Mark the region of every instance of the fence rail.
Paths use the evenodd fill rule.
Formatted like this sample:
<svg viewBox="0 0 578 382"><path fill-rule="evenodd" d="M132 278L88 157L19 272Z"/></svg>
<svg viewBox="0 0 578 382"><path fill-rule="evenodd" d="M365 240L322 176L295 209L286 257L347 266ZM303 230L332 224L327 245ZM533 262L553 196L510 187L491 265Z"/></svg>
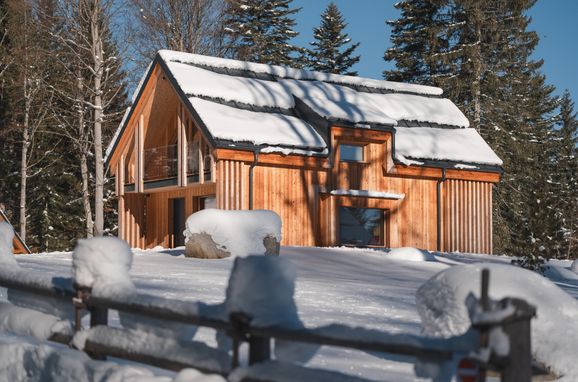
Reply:
<svg viewBox="0 0 578 382"><path fill-rule="evenodd" d="M204 372L226 375L239 366L239 345L245 341L249 346L249 366L261 365L271 361L272 339L327 346L334 346L370 352L380 352L408 356L443 363L459 357L470 358L480 366L483 379L485 369L492 369L501 373L501 381L506 382L531 380L531 365L530 322L536 310L524 301L515 299L507 299L491 304L488 295L489 273L484 269L481 284L481 299L479 303L483 312L490 312L493 306L501 309L507 306L514 306L513 313L494 322L486 321L474 322L470 330L464 335L446 339L426 337L412 334L397 334L368 329L352 328L338 324L312 329L289 329L282 327L261 327L253 325L251 317L242 313L233 313L226 317L199 313L199 303L178 301L137 293L125 298L94 296L89 289L76 286L71 279L48 283L45 274L21 271L25 278L20 279L17 272L0 272L0 286L44 297L54 298L70 303L75 312L75 331L81 331L81 314L90 312L90 328L108 327L108 311L113 310L130 313L139 317L210 328L224 332L232 339L233 345L229 366L225 368L207 367L206 363L199 363L194 360L174 360L159 353L153 354L144 352L137 348L116 347L88 336L84 351L95 359L104 359L109 356L135 361L171 370L179 370L186 367L192 367ZM494 356L484 360L475 356L483 349L489 349L489 331L498 327L504 330L510 341L512 351L506 356ZM54 333L49 340L70 345L72 337L70 333ZM471 340L479 335L479 343Z"/></svg>

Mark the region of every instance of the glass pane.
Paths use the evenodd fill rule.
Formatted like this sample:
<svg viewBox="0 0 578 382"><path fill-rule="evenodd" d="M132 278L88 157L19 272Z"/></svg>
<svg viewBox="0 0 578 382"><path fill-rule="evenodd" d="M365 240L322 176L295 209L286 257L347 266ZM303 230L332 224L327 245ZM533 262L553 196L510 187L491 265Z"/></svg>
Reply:
<svg viewBox="0 0 578 382"><path fill-rule="evenodd" d="M363 146L347 145L342 144L340 147L340 159L343 161L364 161L363 154Z"/></svg>
<svg viewBox="0 0 578 382"><path fill-rule="evenodd" d="M351 208L349 207L339 207L339 213L340 235L340 244L345 245L365 246L366 245L384 245L383 236L383 218L384 214L383 210L377 209Z"/></svg>
<svg viewBox="0 0 578 382"><path fill-rule="evenodd" d="M145 162L144 169L144 180L153 180L170 178L177 176L177 145L166 145L168 146L153 147L144 150L144 158Z"/></svg>
<svg viewBox="0 0 578 382"><path fill-rule="evenodd" d="M217 198L213 196L211 197L205 197L201 198L201 202L200 209L211 209L209 208L215 209L217 208L216 199Z"/></svg>

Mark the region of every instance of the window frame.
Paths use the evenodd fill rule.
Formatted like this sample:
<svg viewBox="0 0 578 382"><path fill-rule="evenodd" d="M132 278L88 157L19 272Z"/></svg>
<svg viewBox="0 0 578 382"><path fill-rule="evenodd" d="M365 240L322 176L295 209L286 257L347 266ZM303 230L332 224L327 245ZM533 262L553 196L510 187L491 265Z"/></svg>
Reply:
<svg viewBox="0 0 578 382"><path fill-rule="evenodd" d="M366 148L367 144L356 142L340 142L338 147L339 153L339 160L340 162L351 163L367 163L366 158ZM361 150L361 156L362 156L361 160L353 159L344 159L342 155L342 148L343 146L347 146L351 147L360 148Z"/></svg>
<svg viewBox="0 0 578 382"><path fill-rule="evenodd" d="M366 248L371 247L375 247L380 248L389 246L389 219L390 213L389 209L380 208L362 207L343 205L338 205L337 211L337 223L338 241L339 245L345 246ZM341 208L351 209L372 210L380 210L380 219L379 230L380 234L378 243L374 243L360 244L359 245L348 243L343 243L341 235L341 226L342 222L341 215Z"/></svg>

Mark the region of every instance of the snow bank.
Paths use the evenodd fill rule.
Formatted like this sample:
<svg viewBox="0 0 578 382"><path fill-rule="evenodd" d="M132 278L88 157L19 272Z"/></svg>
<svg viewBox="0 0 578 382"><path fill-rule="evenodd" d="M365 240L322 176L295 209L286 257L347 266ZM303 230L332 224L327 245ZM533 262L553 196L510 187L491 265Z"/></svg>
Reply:
<svg viewBox="0 0 578 382"><path fill-rule="evenodd" d="M215 138L237 142L247 142L257 145L283 145L306 149L324 149L326 145L320 135L306 122L296 117L278 113L255 112L236 108L194 97L188 99L210 132Z"/></svg>
<svg viewBox="0 0 578 382"><path fill-rule="evenodd" d="M267 210L249 210L251 211L206 209L193 214L187 219L184 234L187 240L194 234L205 233L210 235L219 248L231 253L231 256L245 256L253 254L264 254L266 250L262 240L268 236L273 236L279 243L281 239L281 219L275 212Z"/></svg>
<svg viewBox="0 0 578 382"><path fill-rule="evenodd" d="M433 262L437 261L434 255L427 251L418 249L413 247L402 247L400 248L393 248L388 251L387 256L388 259L402 260L405 261L419 262L428 261Z"/></svg>
<svg viewBox="0 0 578 382"><path fill-rule="evenodd" d="M294 107L294 100L290 92L286 91L278 82L220 74L212 71L181 63L169 62L167 65L170 71L183 91L188 96L207 97L242 103L252 105L286 109L290 109Z"/></svg>
<svg viewBox="0 0 578 382"><path fill-rule="evenodd" d="M206 56L169 50L161 50L157 53L166 62L178 62L210 67L249 71L256 73L268 74L280 78L287 78L301 80L310 80L330 82L337 84L358 86L384 90L406 92L429 95L442 95L442 89L435 87L395 82L375 79L318 72L273 65L254 63L222 58Z"/></svg>
<svg viewBox="0 0 578 382"><path fill-rule="evenodd" d="M9 223L2 221L0 224L0 268L18 268L18 265L13 255L13 245L14 231L12 227Z"/></svg>
<svg viewBox="0 0 578 382"><path fill-rule="evenodd" d="M130 365L121 365L111 362L105 362L92 360L84 353L57 344L41 343L28 338L3 334L0 334L0 381L16 381L38 382L47 381L70 382L112 381L136 382L170 382L173 378L165 376L155 376L151 370L144 367ZM222 378L214 381L224 381Z"/></svg>
<svg viewBox="0 0 578 382"><path fill-rule="evenodd" d="M132 264L133 255L127 243L115 237L100 237L88 239L79 240L73 252L73 258L72 271L75 282L82 287L92 288L92 293L101 295L131 293L135 291L135 287L130 278L129 271Z"/></svg>
<svg viewBox="0 0 578 382"><path fill-rule="evenodd" d="M466 297L470 292L479 295L481 269L490 269L490 281L489 296L494 299L509 297L521 298L537 307L537 317L532 322L532 347L535 358L549 367L556 373L564 376L564 380L576 380L578 376L578 365L575 361L575 356L578 352L578 302L547 279L539 274L517 267L505 264L482 263L478 264L454 266L437 274L419 288L416 295L417 309L427 335L450 336L464 333L470 324L465 303Z"/></svg>
<svg viewBox="0 0 578 382"><path fill-rule="evenodd" d="M578 259L577 259L572 262L570 267L571 271L576 272L574 273L578 273Z"/></svg>
<svg viewBox="0 0 578 382"><path fill-rule="evenodd" d="M397 160L402 161L409 158L418 159L443 160L482 164L491 165L502 165L502 161L493 151L474 128L449 129L449 128L396 127L395 140L395 155Z"/></svg>
<svg viewBox="0 0 578 382"><path fill-rule="evenodd" d="M231 313L244 313L252 317L251 325L262 327L275 326L291 329L300 329L304 327L298 313L294 299L296 272L294 265L288 260L274 256L250 256L245 258L237 258L232 269L227 288L224 309L227 316ZM307 362L316 353L318 346L281 341L276 341L275 348L275 354L278 359L291 362ZM221 336L220 345L224 347Z"/></svg>

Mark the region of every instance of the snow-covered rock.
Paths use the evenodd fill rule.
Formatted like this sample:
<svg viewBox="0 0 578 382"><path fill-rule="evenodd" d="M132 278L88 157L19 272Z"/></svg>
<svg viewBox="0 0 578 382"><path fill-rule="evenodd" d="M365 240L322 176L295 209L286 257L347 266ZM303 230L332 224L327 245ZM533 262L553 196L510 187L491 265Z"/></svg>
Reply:
<svg viewBox="0 0 578 382"><path fill-rule="evenodd" d="M129 276L129 271L132 264L133 255L128 244L124 241L114 237L100 237L81 240L80 239L74 250L73 255L72 273L76 283L83 287L92 288L92 293L97 294L117 294L132 293L136 290Z"/></svg>
<svg viewBox="0 0 578 382"><path fill-rule="evenodd" d="M275 212L267 210L257 210L245 211L235 210L231 211L212 209L206 209L193 214L187 219L184 234L187 241L194 239L194 235L203 234L209 235L218 250L229 253L230 256L245 256L255 254L273 254L267 246L272 238L279 244L281 240L281 219Z"/></svg>
<svg viewBox="0 0 578 382"><path fill-rule="evenodd" d="M437 261L433 254L427 251L418 249L413 247L402 247L398 248L393 248L389 250L387 254L387 258L390 259L409 261L415 262L430 261Z"/></svg>
<svg viewBox="0 0 578 382"><path fill-rule="evenodd" d="M14 231L11 225L6 222L0 222L0 268L14 268L19 267L13 255L13 245Z"/></svg>
<svg viewBox="0 0 578 382"><path fill-rule="evenodd" d="M573 355L578 354L578 302L546 278L538 274L512 265L488 263L454 266L437 274L421 286L416 293L417 310L422 320L425 334L437 336L450 336L464 333L470 325L470 321L465 303L466 297L470 292L479 296L481 270L485 268L490 270L489 296L495 300L507 297L520 298L537 307L537 316L532 322L532 350L535 358L569 381L578 380L578 366Z"/></svg>

